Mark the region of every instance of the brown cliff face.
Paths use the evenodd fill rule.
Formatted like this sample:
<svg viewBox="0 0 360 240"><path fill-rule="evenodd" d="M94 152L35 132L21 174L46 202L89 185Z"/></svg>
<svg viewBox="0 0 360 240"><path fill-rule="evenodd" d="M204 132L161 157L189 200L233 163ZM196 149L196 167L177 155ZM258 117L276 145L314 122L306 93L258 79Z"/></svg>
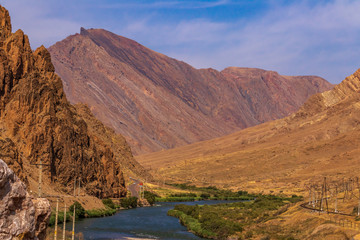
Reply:
<svg viewBox="0 0 360 240"><path fill-rule="evenodd" d="M272 121L237 132L227 136L174 149L137 157L139 162L146 166L151 167L172 180L193 182L197 184L217 185L230 187L235 186L256 191L268 190L289 192L304 191L304 185L323 181L324 175L333 180L359 176L360 166L360 69L331 90L314 95L309 98L299 111L283 119Z"/></svg>
<svg viewBox="0 0 360 240"><path fill-rule="evenodd" d="M175 147L228 134L235 131L267 121L283 117L297 110L310 95L330 89L333 86L320 77L292 77L282 76L274 72L257 69L229 68L221 72L211 69L204 69L198 70L185 63L155 52L131 40L100 29L81 29L81 33L71 36L49 48L56 71L61 76L68 99L73 103L86 103L97 118L126 137L136 155Z"/></svg>
<svg viewBox="0 0 360 240"><path fill-rule="evenodd" d="M104 142L93 133L82 116L78 114L76 108L69 104L63 91L61 79L54 73L54 69L49 52L43 46L32 52L27 36L20 30L15 33L11 33L10 19L7 10L1 7L0 12L1 21L0 46L0 155L21 178L26 181L29 176L37 180L36 172L32 164L41 162L50 165L44 172L44 181L51 184L53 188L61 189L66 192L71 191L75 177L81 177L81 184L87 193L99 197L116 197L125 195L124 180L121 167L109 142ZM128 147L124 150L124 160L134 161ZM123 146L127 145L123 142Z"/></svg>

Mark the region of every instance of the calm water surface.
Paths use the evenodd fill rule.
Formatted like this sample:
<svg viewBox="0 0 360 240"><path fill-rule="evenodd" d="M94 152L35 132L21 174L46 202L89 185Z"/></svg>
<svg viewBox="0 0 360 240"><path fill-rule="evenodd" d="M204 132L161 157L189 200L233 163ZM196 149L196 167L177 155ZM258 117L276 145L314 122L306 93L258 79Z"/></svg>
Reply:
<svg viewBox="0 0 360 240"><path fill-rule="evenodd" d="M178 202L174 203L157 203L157 205L153 207L146 207L127 210L123 210L114 215L109 217L99 218L85 219L76 223L76 232L83 232L85 239L107 240L112 239L127 239L128 237L137 238L145 238L156 239L173 240L202 239L187 231L186 227L182 226L177 218L173 217L167 216L167 211L173 208ZM214 204L226 202L231 202L229 201L199 201L195 202L186 202L185 204L191 205ZM67 224L67 229L71 230L71 224Z"/></svg>

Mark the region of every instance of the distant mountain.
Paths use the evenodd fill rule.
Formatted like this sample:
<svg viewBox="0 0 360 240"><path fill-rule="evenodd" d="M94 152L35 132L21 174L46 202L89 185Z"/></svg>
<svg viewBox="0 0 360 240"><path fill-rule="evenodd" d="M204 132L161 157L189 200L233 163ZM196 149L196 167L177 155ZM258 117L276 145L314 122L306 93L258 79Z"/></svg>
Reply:
<svg viewBox="0 0 360 240"><path fill-rule="evenodd" d="M231 67L220 72L213 69L196 69L187 64L151 50L131 40L101 29L94 29L86 30L82 28L80 33L68 37L49 48L57 74L62 78L65 92L71 103L87 103L96 117L119 133L125 136L135 154L142 154L176 147L221 136L271 120L283 117L297 110L312 94L331 89L332 85L322 78L313 76L304 76L296 77L282 76L275 72L258 69L238 68Z"/></svg>
<svg viewBox="0 0 360 240"><path fill-rule="evenodd" d="M351 177L359 177L360 168L360 68L332 90L317 94L309 98L299 111L285 118L245 129L227 136L174 149L141 156L137 158L140 163L157 171L172 181L182 182L186 181L198 184L229 186L238 186L242 188L255 191L270 190L278 193L282 191L290 193L302 192L307 188L303 187L315 183L322 183L324 176L328 177L328 181L342 181Z"/></svg>

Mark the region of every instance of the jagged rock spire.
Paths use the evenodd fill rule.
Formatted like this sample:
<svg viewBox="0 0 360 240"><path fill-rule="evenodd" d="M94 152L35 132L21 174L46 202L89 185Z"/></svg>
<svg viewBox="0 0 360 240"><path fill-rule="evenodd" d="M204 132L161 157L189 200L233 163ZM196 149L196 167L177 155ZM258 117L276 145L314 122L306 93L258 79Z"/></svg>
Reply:
<svg viewBox="0 0 360 240"><path fill-rule="evenodd" d="M9 17L9 12L3 7L0 4L0 38L6 38L10 35L12 30L10 16Z"/></svg>

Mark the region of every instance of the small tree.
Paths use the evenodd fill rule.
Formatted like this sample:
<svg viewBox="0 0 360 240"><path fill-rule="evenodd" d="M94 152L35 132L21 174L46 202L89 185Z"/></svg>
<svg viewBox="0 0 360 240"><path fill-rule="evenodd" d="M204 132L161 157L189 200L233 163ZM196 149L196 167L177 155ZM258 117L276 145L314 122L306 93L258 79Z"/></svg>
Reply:
<svg viewBox="0 0 360 240"><path fill-rule="evenodd" d="M156 197L158 197L158 195L148 191L145 191L144 194L145 199L147 200L150 205L153 205L155 202Z"/></svg>
<svg viewBox="0 0 360 240"><path fill-rule="evenodd" d="M75 203L71 205L69 209L71 213L72 214L74 210L74 204L75 206L75 217L78 218L84 218L85 216L85 210L82 206L78 201L75 201Z"/></svg>
<svg viewBox="0 0 360 240"><path fill-rule="evenodd" d="M115 209L116 207L114 203L111 199L103 199L102 201L104 205L112 209Z"/></svg>
<svg viewBox="0 0 360 240"><path fill-rule="evenodd" d="M120 203L121 207L126 208L124 209L135 208L137 207L137 199L138 201L137 197L126 197L128 198L124 198L120 200Z"/></svg>

